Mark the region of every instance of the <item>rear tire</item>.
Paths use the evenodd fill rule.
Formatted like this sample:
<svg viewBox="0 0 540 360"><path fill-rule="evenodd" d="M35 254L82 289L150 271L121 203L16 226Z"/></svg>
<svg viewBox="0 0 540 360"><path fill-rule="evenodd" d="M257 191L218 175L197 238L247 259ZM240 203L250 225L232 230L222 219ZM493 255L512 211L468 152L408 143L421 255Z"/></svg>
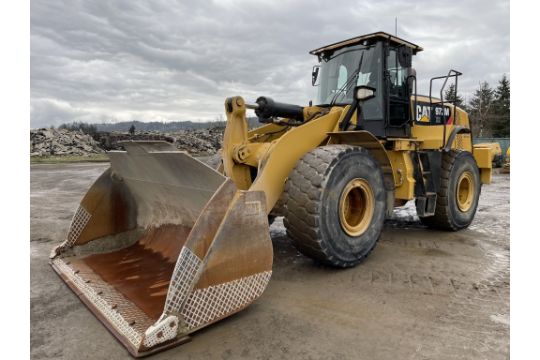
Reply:
<svg viewBox="0 0 540 360"><path fill-rule="evenodd" d="M382 172L377 162L364 148L346 145L331 145L317 148L309 152L300 159L291 173L285 187L284 225L296 248L302 253L322 263L337 267L348 267L356 265L368 256L375 246L380 236L384 224L386 207L386 195Z"/></svg>
<svg viewBox="0 0 540 360"><path fill-rule="evenodd" d="M440 188L437 194L436 210L434 216L420 218L422 223L432 228L455 231L468 227L474 218L477 209L481 188L479 169L471 153L464 151L453 150L443 154L441 176Z"/></svg>

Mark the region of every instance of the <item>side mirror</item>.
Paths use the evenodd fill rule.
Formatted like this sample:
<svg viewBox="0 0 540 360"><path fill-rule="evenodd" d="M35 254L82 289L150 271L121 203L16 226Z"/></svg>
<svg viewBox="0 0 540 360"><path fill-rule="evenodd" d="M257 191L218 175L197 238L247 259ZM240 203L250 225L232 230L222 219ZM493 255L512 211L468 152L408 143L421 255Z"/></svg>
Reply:
<svg viewBox="0 0 540 360"><path fill-rule="evenodd" d="M314 67L313 65L312 76L312 86L315 86L319 84L317 83L320 67L320 65L315 65Z"/></svg>
<svg viewBox="0 0 540 360"><path fill-rule="evenodd" d="M355 87L354 92L355 99L358 101L364 101L372 98L375 97L375 88L368 86L363 85Z"/></svg>

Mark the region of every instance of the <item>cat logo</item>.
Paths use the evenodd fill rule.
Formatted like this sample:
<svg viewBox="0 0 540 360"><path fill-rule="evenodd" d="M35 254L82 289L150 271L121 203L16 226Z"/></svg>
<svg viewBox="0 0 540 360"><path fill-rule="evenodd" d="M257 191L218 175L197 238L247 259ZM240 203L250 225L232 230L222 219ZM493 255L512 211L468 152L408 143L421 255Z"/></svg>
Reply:
<svg viewBox="0 0 540 360"><path fill-rule="evenodd" d="M416 107L416 121L419 122L427 123L431 122L437 124L442 124L447 123L450 118L451 114L450 108L447 106L435 105L431 105L428 103L418 103Z"/></svg>

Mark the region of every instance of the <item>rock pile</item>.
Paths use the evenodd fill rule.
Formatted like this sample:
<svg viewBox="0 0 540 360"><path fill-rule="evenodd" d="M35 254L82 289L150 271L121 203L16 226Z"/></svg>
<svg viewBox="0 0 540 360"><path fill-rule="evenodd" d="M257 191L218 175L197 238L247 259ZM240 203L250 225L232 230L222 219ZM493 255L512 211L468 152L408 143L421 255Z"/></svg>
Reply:
<svg viewBox="0 0 540 360"><path fill-rule="evenodd" d="M194 155L213 155L221 148L224 130L224 128L216 128L206 129L187 130L168 134L176 139L175 144L179 150L186 151Z"/></svg>
<svg viewBox="0 0 540 360"><path fill-rule="evenodd" d="M175 138L156 132L145 132L133 134L117 132L99 132L94 135L94 139L98 142L100 147L106 151L113 150L125 150L123 146L122 147L122 142L127 141L165 141L171 143L175 142Z"/></svg>
<svg viewBox="0 0 540 360"><path fill-rule="evenodd" d="M224 130L223 126L214 128L206 129L183 130L169 133L163 133L155 131L147 132L138 132L133 135L122 133L107 133L105 132L97 133L94 138L79 131L73 131L66 129L35 129L30 131L30 152L31 156L63 155L75 155L82 156L101 153L107 150L122 150L121 141L132 140L161 140L173 143L179 150L186 151L195 156L207 156L215 154L221 148Z"/></svg>
<svg viewBox="0 0 540 360"><path fill-rule="evenodd" d="M43 128L30 130L30 156L36 156L59 155L85 155L103 153L104 151L100 148L98 143L91 136L79 131L72 131L65 129L47 129Z"/></svg>

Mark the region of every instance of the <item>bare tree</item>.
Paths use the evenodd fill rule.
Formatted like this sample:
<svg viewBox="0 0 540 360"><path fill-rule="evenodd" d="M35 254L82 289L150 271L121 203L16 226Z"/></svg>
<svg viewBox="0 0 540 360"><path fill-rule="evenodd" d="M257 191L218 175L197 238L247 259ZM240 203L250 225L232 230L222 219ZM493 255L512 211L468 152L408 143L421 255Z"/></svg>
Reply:
<svg viewBox="0 0 540 360"><path fill-rule="evenodd" d="M478 88L475 92L469 104L471 121L474 135L480 137L486 136L490 130L490 123L492 112L492 107L494 100L494 92L486 81L480 83Z"/></svg>

